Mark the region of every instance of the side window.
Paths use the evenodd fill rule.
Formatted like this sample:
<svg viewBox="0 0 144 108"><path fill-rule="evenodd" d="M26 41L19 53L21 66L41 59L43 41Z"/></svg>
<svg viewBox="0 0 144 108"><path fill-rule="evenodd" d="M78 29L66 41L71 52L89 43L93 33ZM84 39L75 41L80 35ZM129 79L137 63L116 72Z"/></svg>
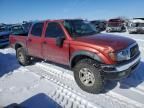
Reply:
<svg viewBox="0 0 144 108"><path fill-rule="evenodd" d="M50 23L49 22L46 30L45 37L53 37L51 38L61 37L65 36L63 31L59 24L54 22Z"/></svg>
<svg viewBox="0 0 144 108"><path fill-rule="evenodd" d="M42 23L37 23L33 25L31 32L32 35L35 36L40 37L42 34L43 27L44 23L40 22Z"/></svg>

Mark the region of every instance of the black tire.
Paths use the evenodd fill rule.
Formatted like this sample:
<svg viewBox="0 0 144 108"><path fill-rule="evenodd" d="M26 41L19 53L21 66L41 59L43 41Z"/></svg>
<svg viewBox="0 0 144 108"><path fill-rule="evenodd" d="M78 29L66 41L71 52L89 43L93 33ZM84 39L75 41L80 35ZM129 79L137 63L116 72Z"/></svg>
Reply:
<svg viewBox="0 0 144 108"><path fill-rule="evenodd" d="M83 90L89 93L97 94L101 92L103 89L104 83L103 83L104 81L101 75L101 69L99 67L98 63L95 61L91 59L83 59L81 60L75 65L73 69L74 73L74 77L79 87ZM93 84L94 85L88 86L87 86L84 84L82 82L80 78L80 71L85 68L86 68L90 70L90 71L93 75L95 80Z"/></svg>
<svg viewBox="0 0 144 108"><path fill-rule="evenodd" d="M21 65L26 66L30 64L31 62L30 58L26 53L25 49L21 47L22 48L18 48L16 51L16 56L18 61ZM21 55L22 59L20 57Z"/></svg>

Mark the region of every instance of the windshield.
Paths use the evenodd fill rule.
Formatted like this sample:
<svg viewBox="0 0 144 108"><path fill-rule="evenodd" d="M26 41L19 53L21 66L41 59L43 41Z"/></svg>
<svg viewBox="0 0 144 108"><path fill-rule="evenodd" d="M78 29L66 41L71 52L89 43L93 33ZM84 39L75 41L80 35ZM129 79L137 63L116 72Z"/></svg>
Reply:
<svg viewBox="0 0 144 108"><path fill-rule="evenodd" d="M97 31L93 25L89 22L84 20L65 20L64 25L65 27L68 31L73 37L82 36L92 35L97 33Z"/></svg>

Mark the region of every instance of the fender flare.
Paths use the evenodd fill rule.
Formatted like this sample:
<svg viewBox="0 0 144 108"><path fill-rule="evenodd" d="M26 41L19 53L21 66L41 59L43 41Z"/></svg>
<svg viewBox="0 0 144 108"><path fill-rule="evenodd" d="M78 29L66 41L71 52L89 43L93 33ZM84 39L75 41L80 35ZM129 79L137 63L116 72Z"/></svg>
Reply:
<svg viewBox="0 0 144 108"><path fill-rule="evenodd" d="M28 53L28 51L25 45L23 44L25 43L20 42L16 42L18 43L15 43L14 47L16 51L16 45L20 45L21 46L25 49L26 53Z"/></svg>
<svg viewBox="0 0 144 108"><path fill-rule="evenodd" d="M86 56L91 58L101 63L105 63L104 62L98 55L98 54L92 52L86 51L77 51L79 52L74 52L71 57L70 60L70 66L72 69L73 65L73 60L78 56Z"/></svg>

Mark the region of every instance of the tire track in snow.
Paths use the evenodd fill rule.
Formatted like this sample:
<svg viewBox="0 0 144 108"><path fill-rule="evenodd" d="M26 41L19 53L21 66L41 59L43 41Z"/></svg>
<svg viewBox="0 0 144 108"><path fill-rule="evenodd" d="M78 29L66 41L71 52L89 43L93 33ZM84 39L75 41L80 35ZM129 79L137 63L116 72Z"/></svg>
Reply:
<svg viewBox="0 0 144 108"><path fill-rule="evenodd" d="M112 92L106 93L106 96L104 95L100 95L104 97L108 97L109 99L109 101L112 100L110 101L116 100L118 104L118 102L120 102L119 106L124 106L128 104L130 105L126 107L131 107L129 108L133 107L133 106L142 108L144 105L127 97L120 95L122 94L116 94L118 93L114 92L110 91ZM67 73L63 74L64 72L61 71L54 68L55 67L50 68L52 67L48 67L41 63L37 63L36 66L37 66L45 71L47 75L49 73L54 75L55 76L60 77L58 78L69 79L72 81L74 81L74 80L73 76ZM113 102L110 103L115 104L114 102ZM115 99L111 100L113 98Z"/></svg>
<svg viewBox="0 0 144 108"><path fill-rule="evenodd" d="M53 68L48 67L50 68L49 69L44 65L43 65L39 63L37 65L44 69L45 71L49 70L50 73L55 75L58 76L62 76L62 78L72 79L70 80L75 81L73 75L71 75L67 73L65 75L65 72L63 72L57 69ZM134 91L141 94L142 95L144 95L144 87L140 85L138 86L136 87L138 88L131 87L130 87L131 86L132 85L122 83L122 86L127 87L129 87L133 91ZM69 73L74 73L70 71L69 71ZM50 72L50 70L51 70L51 71Z"/></svg>
<svg viewBox="0 0 144 108"><path fill-rule="evenodd" d="M57 79L55 79L53 75L51 75L44 71L39 72L39 71L36 72L32 72L36 74L37 74L37 75L42 77L42 78L46 79L54 84L58 87L52 94L49 94L49 96L53 99L59 104L63 107L66 108L103 108L97 104L94 104L84 99L87 97L83 96L81 95L83 94L79 93L72 88L64 84ZM28 69L27 67L28 71L30 71L29 68Z"/></svg>
<svg viewBox="0 0 144 108"><path fill-rule="evenodd" d="M55 100L64 108L97 108L96 105L94 105L90 103L86 100L79 96L73 93L68 90L63 88L64 87L59 87L58 86L57 91L54 92L51 97Z"/></svg>

